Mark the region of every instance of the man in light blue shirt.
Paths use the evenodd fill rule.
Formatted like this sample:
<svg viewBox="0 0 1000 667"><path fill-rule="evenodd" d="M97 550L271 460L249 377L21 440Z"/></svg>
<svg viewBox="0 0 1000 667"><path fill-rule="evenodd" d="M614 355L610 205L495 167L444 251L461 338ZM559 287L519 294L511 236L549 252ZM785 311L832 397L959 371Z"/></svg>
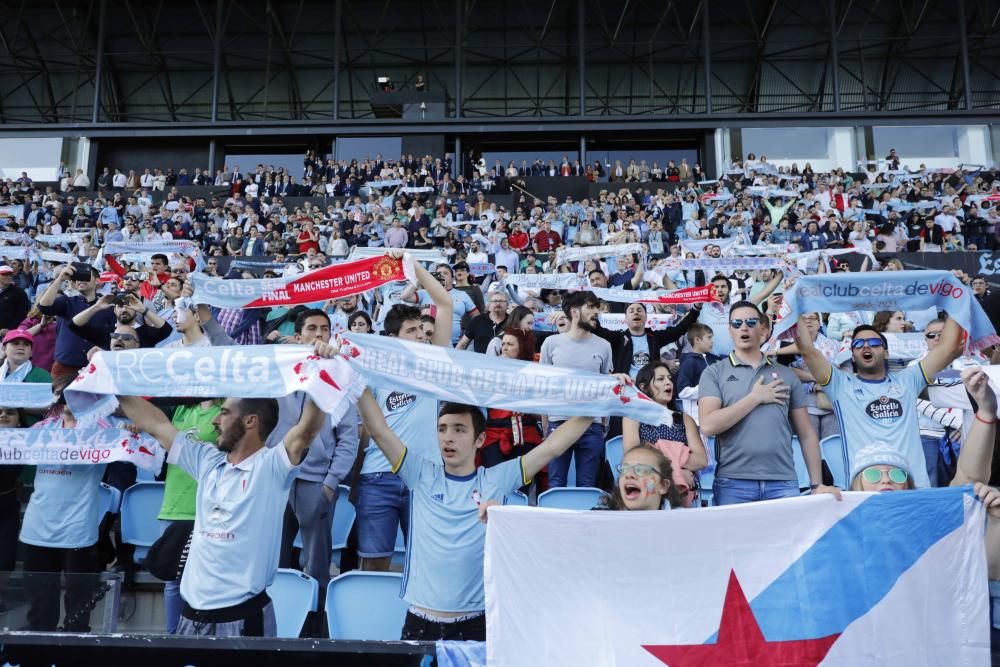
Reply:
<svg viewBox="0 0 1000 667"><path fill-rule="evenodd" d="M485 509L529 482L546 465L569 448L593 422L592 417L571 417L527 455L487 469L475 465L476 450L484 443L486 422L480 407L444 402L437 419L437 451L434 458L427 458L407 447L388 425L374 396L366 390L358 404L363 423L381 451L410 489L412 525L401 594L410 605L401 636L402 640L461 640L484 641L486 636L483 568L485 533Z"/></svg>
<svg viewBox="0 0 1000 667"><path fill-rule="evenodd" d="M858 450L873 442L885 442L909 460L915 486L921 488L930 486L919 430L917 398L929 381L957 358L962 348L961 329L954 320L949 319L942 332L939 344L921 361L897 373L888 373L888 348L885 336L864 323L853 330L851 346L854 374L835 369L814 345L800 317L798 326L797 347L812 374L832 402L839 420L849 466ZM848 480L853 477L854 472L848 469Z"/></svg>
<svg viewBox="0 0 1000 667"><path fill-rule="evenodd" d="M86 604L93 594L93 581L82 575L100 571L96 549L99 524L104 513L100 506L100 482L108 465L38 465L34 482L34 489L25 512L19 539L23 546L25 572L47 574L26 577L25 586L30 602L27 614L28 629L34 631L55 631L59 618L60 571L69 574L64 599L66 614L63 629L73 632L89 632L90 611ZM62 414L39 422L32 428L41 429L75 428L77 422L62 400L62 387L67 382L56 382L53 388L58 398L57 406L62 406ZM99 425L108 426L103 420Z"/></svg>
<svg viewBox="0 0 1000 667"><path fill-rule="evenodd" d="M160 410L140 397L118 396L122 410L139 428L153 436L168 452L168 462L181 467L197 481L196 514L188 559L182 576L180 589L184 604L176 634L208 636L276 636L276 625L273 606L265 590L277 572L285 503L296 472L308 448L321 431L326 415L310 400L305 401L299 421L276 447L265 447L265 441L278 422L278 407L275 399L227 398L214 422L220 435L216 445L198 441L192 433L180 433ZM317 342L314 353L327 359L334 355L328 344Z"/></svg>
<svg viewBox="0 0 1000 667"><path fill-rule="evenodd" d="M405 537L409 533L410 494L404 482L396 473L379 448L372 443L365 442L365 455L357 487L357 509L356 528L358 539L358 554L362 562L362 569L369 571L388 571L399 528ZM386 388L375 389L376 401L391 428L417 451L429 457L437 455L434 447L437 399ZM420 308L398 303L389 309L384 320L384 330L387 335L406 340L431 343L443 347L450 347L451 332L447 326L436 326L431 340L425 340ZM417 263L414 267L418 284L431 298L437 309L437 320L443 322L451 321L453 302L443 284ZM402 256L402 251L391 251L392 256ZM406 291L413 293L413 287L407 287ZM458 289L451 292L462 294Z"/></svg>
<svg viewBox="0 0 1000 667"><path fill-rule="evenodd" d="M446 264L439 264L434 270L434 274L447 292L452 302L452 323L450 337L450 345L454 346L461 338L463 317L468 315L470 319L480 314L478 309L470 297L462 290L454 289L455 277L452 267ZM437 305L426 288L416 293L411 289L404 293L403 300L412 302L416 302L424 305L433 303ZM444 321L439 316L435 318L443 325Z"/></svg>

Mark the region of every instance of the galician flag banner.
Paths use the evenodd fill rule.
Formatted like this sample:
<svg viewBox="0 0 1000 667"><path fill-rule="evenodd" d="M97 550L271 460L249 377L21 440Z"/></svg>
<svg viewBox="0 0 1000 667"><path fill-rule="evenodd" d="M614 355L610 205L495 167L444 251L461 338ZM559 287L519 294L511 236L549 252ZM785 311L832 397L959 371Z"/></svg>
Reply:
<svg viewBox="0 0 1000 667"><path fill-rule="evenodd" d="M335 264L304 274L262 279L228 280L208 276L201 273L191 273L194 291L193 301L223 308L257 308L298 305L359 294L390 282L404 280L416 281L413 266L413 260L408 257L398 259L383 255L344 263Z"/></svg>
<svg viewBox="0 0 1000 667"><path fill-rule="evenodd" d="M989 602L984 539L984 509L967 486L880 494L845 493L842 503L826 495L695 510L622 512L570 511L507 506L490 508L485 551L487 665L678 667L692 666L833 665L856 667L895 665L988 665L990 660Z"/></svg>
<svg viewBox="0 0 1000 667"><path fill-rule="evenodd" d="M116 395L155 397L252 397L279 398L298 391L306 392L320 408L336 422L360 395L364 387L357 374L343 358L323 359L314 355L312 347L303 345L267 345L263 346L227 346L196 348L150 348L97 353L64 393L67 402L80 425L90 425L113 412L118 404Z"/></svg>

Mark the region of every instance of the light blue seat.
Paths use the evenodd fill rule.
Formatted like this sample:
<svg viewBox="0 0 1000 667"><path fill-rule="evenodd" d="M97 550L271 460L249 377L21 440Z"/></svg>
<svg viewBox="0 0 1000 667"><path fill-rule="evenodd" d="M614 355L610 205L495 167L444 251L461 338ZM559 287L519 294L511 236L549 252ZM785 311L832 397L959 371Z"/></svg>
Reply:
<svg viewBox="0 0 1000 667"><path fill-rule="evenodd" d="M527 496L520 491L516 491L508 496L507 494L504 504L510 506L529 506L529 500Z"/></svg>
<svg viewBox="0 0 1000 667"><path fill-rule="evenodd" d="M340 485L331 524L332 551L331 562L338 562L341 551L346 548L347 540L356 518L356 509L349 499L351 488L346 485ZM298 532L293 541L293 546L300 549L303 547L301 532Z"/></svg>
<svg viewBox="0 0 1000 667"><path fill-rule="evenodd" d="M128 488L122 497L121 522L122 538L124 542L135 546L134 561L140 564L144 561L148 548L160 537L160 525L157 519L163 500L165 483L152 481L154 482L139 482Z"/></svg>
<svg viewBox="0 0 1000 667"><path fill-rule="evenodd" d="M820 441L820 448L823 459L825 460L833 476L834 485L842 489L846 489L849 482L847 478L847 464L843 441L841 435L832 435Z"/></svg>
<svg viewBox="0 0 1000 667"><path fill-rule="evenodd" d="M597 504L603 492L599 489L590 487L562 487L548 490L538 496L538 506L545 508L580 510L590 510Z"/></svg>
<svg viewBox="0 0 1000 667"><path fill-rule="evenodd" d="M799 439L795 435L792 438L792 445L793 459L799 487L800 491L808 491L811 484L809 473L803 456Z"/></svg>
<svg viewBox="0 0 1000 667"><path fill-rule="evenodd" d="M101 499L100 506L103 510L102 514L115 514L119 513L121 504L121 492L116 488L102 482L101 481L99 494Z"/></svg>
<svg viewBox="0 0 1000 667"><path fill-rule="evenodd" d="M713 488L715 472L715 466L713 465L698 472L699 482L700 486L699 493L699 501L702 506L712 506L714 495Z"/></svg>
<svg viewBox="0 0 1000 667"><path fill-rule="evenodd" d="M399 640L409 604L400 597L402 578L401 573L351 571L332 579L328 586L325 607L330 639L389 641Z"/></svg>
<svg viewBox="0 0 1000 667"><path fill-rule="evenodd" d="M401 525L397 525L397 531L393 555L391 561L393 565L401 566L404 564L406 552L406 544Z"/></svg>
<svg viewBox="0 0 1000 667"><path fill-rule="evenodd" d="M624 456L623 437L624 436L620 435L607 440L605 447L605 457L611 468L615 482L617 483L619 475L617 467L622 461Z"/></svg>
<svg viewBox="0 0 1000 667"><path fill-rule="evenodd" d="M298 570L281 568L277 572L272 584L267 588L267 593L273 603L277 629L277 636L283 638L298 638L308 614L317 610L319 586L317 580Z"/></svg>

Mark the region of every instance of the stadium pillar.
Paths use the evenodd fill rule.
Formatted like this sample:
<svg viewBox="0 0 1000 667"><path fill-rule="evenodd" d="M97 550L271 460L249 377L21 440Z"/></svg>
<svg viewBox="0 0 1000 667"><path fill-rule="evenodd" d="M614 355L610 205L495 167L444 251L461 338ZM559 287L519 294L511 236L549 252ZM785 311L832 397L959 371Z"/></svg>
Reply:
<svg viewBox="0 0 1000 667"><path fill-rule="evenodd" d="M963 94L964 108L971 111L973 105L972 96L967 35L968 27L966 17L965 0L957 0L958 8L958 20L960 48L964 95Z"/></svg>
<svg viewBox="0 0 1000 667"><path fill-rule="evenodd" d="M577 15L578 62L578 94L579 106L578 113L581 117L585 116L586 112L585 75L585 9L586 3L581 1L577 3L578 10ZM581 164L585 164L585 139L581 136Z"/></svg>
<svg viewBox="0 0 1000 667"><path fill-rule="evenodd" d="M332 111L332 116L335 122L339 115L340 62L340 57L342 34L342 0L335 0L334 15L334 50L333 79L332 86L333 90Z"/></svg>
<svg viewBox="0 0 1000 667"><path fill-rule="evenodd" d="M100 114L102 89L103 69L105 38L105 31L107 8L107 4L106 0L100 0L98 16L98 35L96 49L96 63L94 85L94 93L91 122L95 124L99 122Z"/></svg>
<svg viewBox="0 0 1000 667"><path fill-rule="evenodd" d="M834 111L838 113L841 111L840 95L839 59L837 38L838 34L838 4L837 0L829 0L830 30L830 44L831 62Z"/></svg>
<svg viewBox="0 0 1000 667"><path fill-rule="evenodd" d="M710 114L713 112L712 105L711 77L710 25L709 27L709 0L702 0L702 39L704 71L703 73L705 93L705 107L706 113Z"/></svg>
<svg viewBox="0 0 1000 667"><path fill-rule="evenodd" d="M453 178L463 174L464 159L462 151L462 144L460 136L455 136L455 149L453 163Z"/></svg>
<svg viewBox="0 0 1000 667"><path fill-rule="evenodd" d="M216 161L217 143L215 138L212 138L209 143L208 154L208 169L210 176L214 179L216 167Z"/></svg>
<svg viewBox="0 0 1000 667"><path fill-rule="evenodd" d="M456 16L455 64L455 117L459 119L462 115L462 48L464 36L464 4L465 0L456 0L455 4ZM456 145L460 144L460 140L456 139ZM456 160L460 157L456 150Z"/></svg>
<svg viewBox="0 0 1000 667"><path fill-rule="evenodd" d="M587 157L586 153L587 149L587 143L585 135L581 135L579 141L579 156L580 164L585 167L587 163Z"/></svg>
<svg viewBox="0 0 1000 667"><path fill-rule="evenodd" d="M220 82L224 12L225 4L224 0L217 0L216 5L216 13L215 30L213 48L213 72L211 102L211 122L214 123L218 121L218 103ZM214 175L214 165L210 165L213 169L213 177Z"/></svg>

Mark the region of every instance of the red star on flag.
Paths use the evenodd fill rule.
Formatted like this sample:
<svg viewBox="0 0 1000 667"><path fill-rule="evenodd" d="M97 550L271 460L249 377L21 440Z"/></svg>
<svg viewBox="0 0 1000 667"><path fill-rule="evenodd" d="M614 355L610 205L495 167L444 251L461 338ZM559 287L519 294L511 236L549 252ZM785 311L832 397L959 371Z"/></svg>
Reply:
<svg viewBox="0 0 1000 667"><path fill-rule="evenodd" d="M713 644L679 645L642 645L645 649L662 662L672 667L749 666L815 667L821 662L839 637L840 633L820 638L788 641L767 641L761 631L734 571L731 571L723 608L717 642Z"/></svg>

